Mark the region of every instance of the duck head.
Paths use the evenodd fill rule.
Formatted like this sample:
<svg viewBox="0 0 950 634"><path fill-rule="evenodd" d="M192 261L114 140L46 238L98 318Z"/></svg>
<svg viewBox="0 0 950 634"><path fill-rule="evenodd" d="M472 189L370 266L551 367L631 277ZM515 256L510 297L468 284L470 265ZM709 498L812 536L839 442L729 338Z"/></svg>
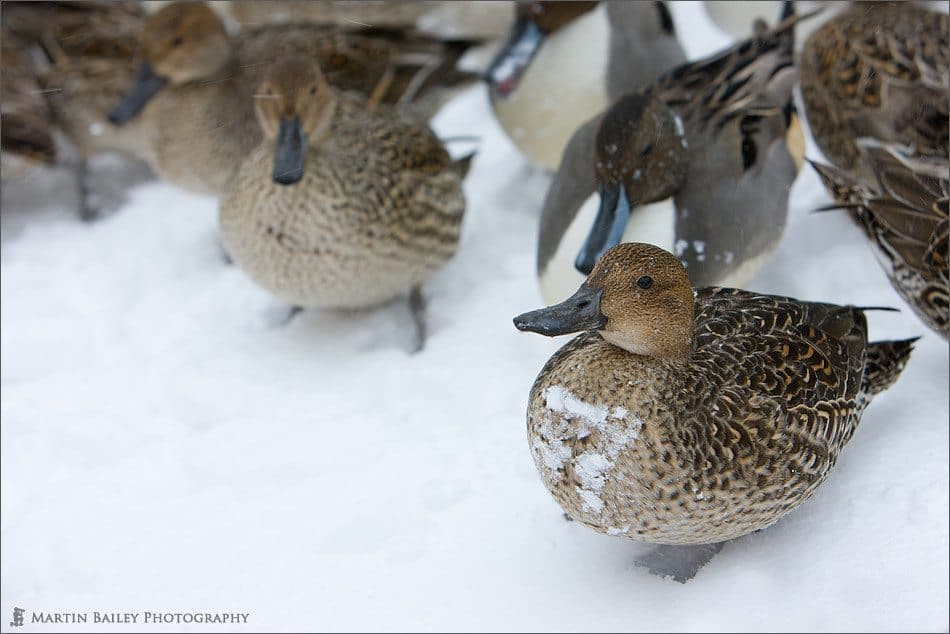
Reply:
<svg viewBox="0 0 950 634"><path fill-rule="evenodd" d="M331 123L337 104L337 98L318 67L311 60L295 56L280 60L269 68L254 97L256 115L266 138L275 143L273 174L274 182L284 185L291 185L303 178L305 157L309 146L318 146L329 136Z"/></svg>
<svg viewBox="0 0 950 634"><path fill-rule="evenodd" d="M520 315L513 320L519 330L554 336L596 329L606 341L635 354L674 360L686 360L692 352L695 312L694 293L686 270L677 258L667 251L646 243L624 243L609 249L597 263L585 281L573 295L559 304Z"/></svg>
<svg viewBox="0 0 950 634"><path fill-rule="evenodd" d="M542 44L545 38L561 29L580 16L593 9L599 3L595 1L534 1L517 3L515 10L515 21L504 44L490 65L485 75L486 80L492 88L493 93L504 98L510 96L516 88L521 77Z"/></svg>
<svg viewBox="0 0 950 634"><path fill-rule="evenodd" d="M231 57L231 44L222 22L206 4L199 2L183 2L168 5L150 16L145 23L141 44L142 61L134 77L132 85L121 101L109 114L109 120L119 126L135 117L154 96L166 85L179 85L213 77L228 63Z"/></svg>
<svg viewBox="0 0 950 634"><path fill-rule="evenodd" d="M647 92L630 94L621 98L605 113L597 132L594 144L594 169L600 200L595 222L575 261L575 267L585 275L590 273L598 259L609 249L619 243L632 213L637 206L665 199L676 193L686 178L688 162L686 137L681 120L670 107Z"/></svg>

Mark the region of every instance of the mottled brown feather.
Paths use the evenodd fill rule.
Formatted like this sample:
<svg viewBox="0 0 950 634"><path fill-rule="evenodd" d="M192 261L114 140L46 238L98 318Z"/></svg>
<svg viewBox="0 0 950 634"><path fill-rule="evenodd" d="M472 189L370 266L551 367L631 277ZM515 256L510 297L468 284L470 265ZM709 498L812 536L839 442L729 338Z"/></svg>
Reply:
<svg viewBox="0 0 950 634"><path fill-rule="evenodd" d="M886 143L895 143L913 148L918 153L947 158L950 133L950 32L950 17L943 11L932 11L911 2L858 2L829 21L809 37L802 51L800 65L803 98L809 123L818 146L836 166L851 170L860 170L867 177L857 142L860 137L872 137Z"/></svg>
<svg viewBox="0 0 950 634"><path fill-rule="evenodd" d="M928 326L946 338L950 338L950 260L948 256L948 203L950 199L950 177L939 179L915 171L884 148L868 148L863 150L863 162L877 179L870 185L855 175L832 166L812 164L837 205L846 210L869 238L893 286Z"/></svg>
<svg viewBox="0 0 950 634"><path fill-rule="evenodd" d="M686 363L636 355L606 342L597 331L585 332L564 346L545 365L532 388L528 408L528 435L535 462L549 491L571 516L597 531L655 543L688 544L721 542L767 527L808 499L829 474L856 427L869 398L895 380L911 350L910 342L867 342L865 317L859 308L807 302L726 288L704 288L696 292L694 351ZM568 397L603 412L603 420L595 425L577 413L583 407L562 405Z"/></svg>

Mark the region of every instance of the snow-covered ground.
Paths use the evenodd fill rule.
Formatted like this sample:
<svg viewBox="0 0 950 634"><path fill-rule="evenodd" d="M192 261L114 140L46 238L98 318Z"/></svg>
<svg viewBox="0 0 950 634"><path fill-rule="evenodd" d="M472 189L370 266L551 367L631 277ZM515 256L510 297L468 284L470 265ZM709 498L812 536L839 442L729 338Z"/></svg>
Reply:
<svg viewBox="0 0 950 634"><path fill-rule="evenodd" d="M537 215L549 178L519 158L492 119L483 87L475 87L449 104L434 124L442 136L478 133L483 142L465 188L469 204L459 256L428 285L430 336L425 352L410 357L411 323L403 301L367 313L304 312L284 326L285 308L220 259L214 201L155 182L135 186L122 210L94 224L79 224L65 205L32 218L24 209L5 208L2 254L2 626L5 632L14 606L25 608L29 632L31 612L248 612L248 630L500 630L807 629L946 630L948 620L948 343L922 325L891 288L861 234L842 213L809 214L827 199L808 168L795 186L786 239L750 288L820 301L902 307L902 313L870 313L872 339L923 335L901 380L872 404L834 474L810 501L773 527L730 544L686 585L651 576L632 562L647 548L567 522L537 476L526 444L524 415L529 387L543 363L564 341L517 333L511 316L541 305L533 271ZM687 36L694 57L721 42L698 31Z"/></svg>

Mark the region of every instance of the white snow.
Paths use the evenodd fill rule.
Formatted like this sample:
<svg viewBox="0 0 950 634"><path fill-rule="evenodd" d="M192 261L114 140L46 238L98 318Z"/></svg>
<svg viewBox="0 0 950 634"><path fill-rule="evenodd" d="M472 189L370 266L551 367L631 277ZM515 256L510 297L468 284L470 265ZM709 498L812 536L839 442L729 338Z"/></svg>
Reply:
<svg viewBox="0 0 950 634"><path fill-rule="evenodd" d="M547 409L572 417L580 419L582 423L588 427L599 427L605 422L608 414L608 408L604 405L595 405L584 402L572 394L562 386L552 386L545 389L544 396Z"/></svg>
<svg viewBox="0 0 950 634"><path fill-rule="evenodd" d="M6 629L15 605L30 611L249 611L247 630L793 630L946 630L948 619L948 344L921 324L891 288L860 231L842 214L808 212L828 200L808 166L794 188L788 226L778 252L748 288L821 301L900 307L902 313L869 312L872 339L922 336L900 381L873 401L834 472L811 500L771 528L730 543L686 586L653 576L632 564L648 547L566 521L539 479L525 436L525 408L532 381L552 352L565 342L516 332L510 318L540 305L534 262L537 219L548 177L521 160L492 120L484 88L457 97L435 121L441 135L478 134L484 141L465 186L469 203L459 256L427 286L430 336L425 352L410 357L411 325L404 302L365 313L306 311L282 327L286 308L221 260L216 240L215 202L159 183L137 185L120 211L93 224L80 224L52 187L33 185L42 213L13 206L4 191L0 299L2 565L0 571L0 624ZM225 631L220 627L172 624L147 631ZM64 630L64 626L27 624L20 632ZM68 626L68 631L97 630L92 623Z"/></svg>
<svg viewBox="0 0 950 634"><path fill-rule="evenodd" d="M535 438L533 442L547 471L545 475L550 481L556 481L565 475L558 472L569 459L580 484L577 490L583 500L583 511L598 514L604 510L604 504L601 494L614 462L622 450L638 437L644 423L638 418L627 420L629 411L620 405L610 409L607 405L587 403L562 386L556 385L544 389L545 409L558 416L545 415L540 424L540 438ZM600 432L595 447L606 452L606 456L598 451L587 451L573 458L573 440L589 436L594 429Z"/></svg>

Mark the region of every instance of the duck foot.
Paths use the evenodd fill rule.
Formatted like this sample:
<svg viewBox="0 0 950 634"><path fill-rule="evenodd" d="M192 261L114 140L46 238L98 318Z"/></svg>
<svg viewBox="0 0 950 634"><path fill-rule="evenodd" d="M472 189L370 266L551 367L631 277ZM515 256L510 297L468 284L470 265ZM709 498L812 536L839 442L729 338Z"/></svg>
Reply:
<svg viewBox="0 0 950 634"><path fill-rule="evenodd" d="M415 328L413 347L410 354L415 354L419 352L424 348L426 340L426 333L425 312L426 304L420 287L416 286L411 289L409 296L409 306L412 316Z"/></svg>
<svg viewBox="0 0 950 634"><path fill-rule="evenodd" d="M684 546L666 545L658 545L651 552L635 561L635 565L645 568L652 574L662 577L669 577L680 583L685 583L693 578L722 548L725 542L709 544Z"/></svg>
<svg viewBox="0 0 950 634"><path fill-rule="evenodd" d="M75 173L78 201L78 215L81 221L86 222L91 222L97 219L100 214L100 209L98 205L94 204L93 195L89 186L89 180L90 176L87 161L81 158L76 164L75 169Z"/></svg>
<svg viewBox="0 0 950 634"><path fill-rule="evenodd" d="M218 247L220 256L223 263L227 266L233 266L233 260L219 236L217 242Z"/></svg>
<svg viewBox="0 0 950 634"><path fill-rule="evenodd" d="M291 306L288 311L286 317L282 321L278 323L278 326L285 326L289 324L299 313L303 311L303 307L299 306Z"/></svg>

